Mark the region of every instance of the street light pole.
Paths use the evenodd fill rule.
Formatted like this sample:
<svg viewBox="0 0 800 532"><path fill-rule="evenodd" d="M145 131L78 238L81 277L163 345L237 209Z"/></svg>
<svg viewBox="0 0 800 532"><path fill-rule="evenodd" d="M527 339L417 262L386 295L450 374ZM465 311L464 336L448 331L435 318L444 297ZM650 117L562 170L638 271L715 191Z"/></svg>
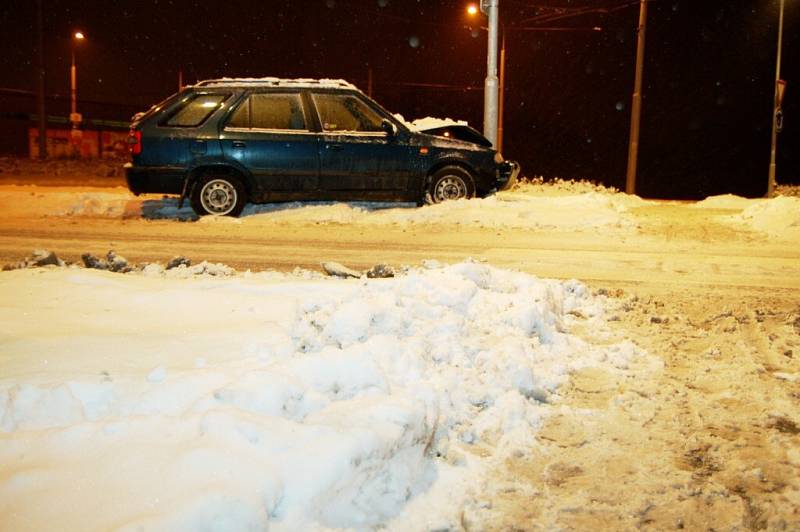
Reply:
<svg viewBox="0 0 800 532"><path fill-rule="evenodd" d="M640 0L640 13L638 31L636 66L634 89L632 100L632 105L630 135L626 182L626 194L635 194L640 133L640 126L642 95L641 96L644 61L647 9L647 0Z"/></svg>
<svg viewBox="0 0 800 532"><path fill-rule="evenodd" d="M771 143L771 152L768 178L767 197L769 198L773 197L776 184L776 156L777 148L778 116L781 105L780 83L781 65L782 46L784 11L785 0L780 0L780 6L777 53L774 102L772 122Z"/></svg>
<svg viewBox="0 0 800 532"><path fill-rule="evenodd" d="M499 0L481 0L481 11L488 16L488 34L487 73L485 81L484 116L484 134L494 147L498 146L498 123L499 109L497 65L498 32L499 20Z"/></svg>
<svg viewBox="0 0 800 532"><path fill-rule="evenodd" d="M500 56L499 96L498 117L498 127L496 148L498 152L502 152L503 145L504 123L504 104L505 82L506 48L506 35L505 28L503 27L501 43Z"/></svg>

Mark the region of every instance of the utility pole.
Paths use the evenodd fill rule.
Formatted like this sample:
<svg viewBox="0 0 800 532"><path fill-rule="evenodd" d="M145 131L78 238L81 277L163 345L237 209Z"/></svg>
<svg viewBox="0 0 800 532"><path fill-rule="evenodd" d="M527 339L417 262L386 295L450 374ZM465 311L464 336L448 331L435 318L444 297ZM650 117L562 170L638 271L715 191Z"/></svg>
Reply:
<svg viewBox="0 0 800 532"><path fill-rule="evenodd" d="M485 81L484 120L484 134L495 148L498 144L498 118L499 114L498 97L497 55L498 41L499 11L499 0L481 0L481 11L488 16L488 36L487 73Z"/></svg>
<svg viewBox="0 0 800 532"><path fill-rule="evenodd" d="M36 15L37 19L36 23L37 29L37 102L39 159L43 160L47 158L46 117L45 98L45 79L44 52L43 48L44 42L43 15L42 0L37 0L36 6L37 10Z"/></svg>
<svg viewBox="0 0 800 532"><path fill-rule="evenodd" d="M640 0L640 13L638 31L636 66L634 89L632 100L630 135L628 160L626 180L626 194L635 194L637 172L642 96L642 83L644 63L647 8L647 0Z"/></svg>
<svg viewBox="0 0 800 532"><path fill-rule="evenodd" d="M80 120L77 113L77 71L75 55L75 48L73 43L71 50L70 84L70 100L71 104L70 120L71 120L73 129L77 129L79 126Z"/></svg>
<svg viewBox="0 0 800 532"><path fill-rule="evenodd" d="M80 128L82 117L77 111L77 80L76 49L76 44L85 39L85 35L80 31L76 31L71 37L71 43L70 94L71 105L70 120L72 122L71 139L73 150L73 155L80 157L82 141L82 132Z"/></svg>
<svg viewBox="0 0 800 532"><path fill-rule="evenodd" d="M497 143L495 147L499 153L501 152L503 147L504 123L504 105L505 83L506 46L506 41L505 28L503 28L502 35L502 42L500 52L500 66L499 89L498 129L497 138Z"/></svg>
<svg viewBox="0 0 800 532"><path fill-rule="evenodd" d="M768 184L766 197L769 198L773 197L776 184L776 158L777 146L778 118L781 107L782 93L782 89L780 77L781 71L782 40L783 34L784 6L784 0L780 0L780 7L778 37L774 101L771 138L771 152L768 179Z"/></svg>

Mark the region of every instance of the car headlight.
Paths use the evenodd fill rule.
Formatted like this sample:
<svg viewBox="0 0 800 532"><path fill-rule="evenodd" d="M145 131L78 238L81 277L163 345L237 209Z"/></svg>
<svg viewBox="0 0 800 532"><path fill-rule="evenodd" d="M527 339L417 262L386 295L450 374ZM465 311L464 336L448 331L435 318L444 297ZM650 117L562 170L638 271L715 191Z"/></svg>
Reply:
<svg viewBox="0 0 800 532"><path fill-rule="evenodd" d="M494 157L494 162L499 164L503 162L505 160L500 152L496 152L495 156Z"/></svg>

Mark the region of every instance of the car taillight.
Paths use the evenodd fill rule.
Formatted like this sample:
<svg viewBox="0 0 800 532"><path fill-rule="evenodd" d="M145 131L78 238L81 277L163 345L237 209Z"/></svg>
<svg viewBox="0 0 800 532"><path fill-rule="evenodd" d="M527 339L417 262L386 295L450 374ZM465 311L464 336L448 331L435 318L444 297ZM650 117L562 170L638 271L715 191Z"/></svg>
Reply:
<svg viewBox="0 0 800 532"><path fill-rule="evenodd" d="M141 135L141 131L137 130L131 130L129 134L128 140L129 150L132 155L137 155L141 153L142 149Z"/></svg>

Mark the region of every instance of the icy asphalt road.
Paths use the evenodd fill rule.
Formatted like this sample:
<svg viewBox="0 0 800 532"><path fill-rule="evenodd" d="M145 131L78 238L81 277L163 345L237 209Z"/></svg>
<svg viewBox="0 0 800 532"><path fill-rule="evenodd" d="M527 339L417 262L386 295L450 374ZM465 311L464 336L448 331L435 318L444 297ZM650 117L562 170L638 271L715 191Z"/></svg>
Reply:
<svg viewBox="0 0 800 532"><path fill-rule="evenodd" d="M589 190L531 189L451 206L416 207L367 204L289 204L249 207L243 219L193 219L190 208L177 209L176 201L155 196L135 198L122 188L100 189L65 187L0 186L0 264L20 260L36 248L49 248L66 260L79 262L81 253L105 254L110 248L134 262L165 262L177 254L198 261L222 262L241 270L318 268L321 261L335 261L360 270L381 262L395 266L420 264L426 258L451 263L470 257L501 267L522 270L542 277L588 281L800 288L800 250L792 221L779 220L772 235L756 223L744 224L745 214L757 201L730 197L701 203L657 202Z"/></svg>

